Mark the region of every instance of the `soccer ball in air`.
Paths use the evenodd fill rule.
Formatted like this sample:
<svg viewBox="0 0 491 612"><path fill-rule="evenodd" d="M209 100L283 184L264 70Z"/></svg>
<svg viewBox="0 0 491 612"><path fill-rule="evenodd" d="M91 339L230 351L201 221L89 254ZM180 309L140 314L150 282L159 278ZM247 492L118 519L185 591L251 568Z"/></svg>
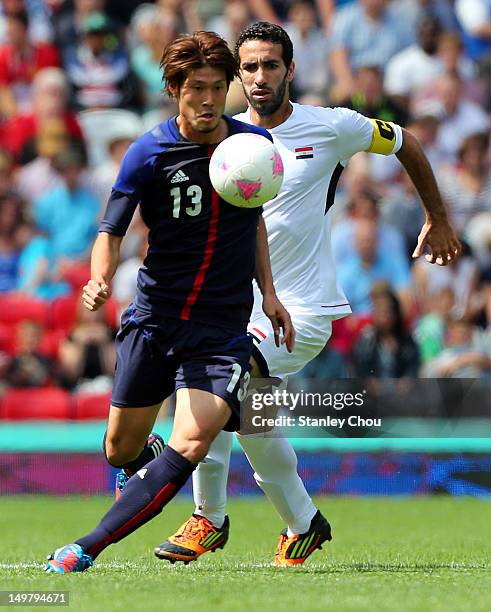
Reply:
<svg viewBox="0 0 491 612"><path fill-rule="evenodd" d="M235 206L245 208L254 208L262 205L276 196L280 189L283 178L283 165L281 157L273 143L263 136L253 133L240 133L228 137L219 144L212 155L209 168L210 180L215 190L223 200Z"/></svg>

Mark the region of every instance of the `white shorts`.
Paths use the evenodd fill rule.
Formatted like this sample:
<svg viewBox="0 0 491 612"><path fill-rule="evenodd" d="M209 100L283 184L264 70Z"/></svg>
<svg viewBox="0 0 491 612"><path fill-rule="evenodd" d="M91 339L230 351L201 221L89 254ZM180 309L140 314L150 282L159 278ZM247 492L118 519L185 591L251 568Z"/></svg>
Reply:
<svg viewBox="0 0 491 612"><path fill-rule="evenodd" d="M332 317L328 315L323 315L299 313L289 310L296 333L295 345L292 353L288 353L285 345L276 346L271 322L265 314L254 311L248 326L248 331L253 337L254 347L252 355L258 364L264 376L276 377L281 379L298 372L318 355L327 343L332 333Z"/></svg>

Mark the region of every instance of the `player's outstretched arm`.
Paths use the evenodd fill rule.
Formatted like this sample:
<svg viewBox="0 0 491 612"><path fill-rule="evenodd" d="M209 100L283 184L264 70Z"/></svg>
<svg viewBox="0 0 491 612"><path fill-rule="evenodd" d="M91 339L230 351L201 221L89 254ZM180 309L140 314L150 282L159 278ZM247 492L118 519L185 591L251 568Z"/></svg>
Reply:
<svg viewBox="0 0 491 612"><path fill-rule="evenodd" d="M431 166L415 136L403 128L403 144L396 155L408 173L420 196L426 213L426 220L419 235L417 245L413 253L413 258L419 258L424 252L426 246L431 251L425 256L428 262L444 266L451 262L460 254L461 246L454 230L449 221L446 209L442 201Z"/></svg>
<svg viewBox="0 0 491 612"><path fill-rule="evenodd" d="M83 289L82 299L85 306L88 310L95 311L99 309L109 298L111 294L110 283L116 271L119 261L121 241L123 237L110 234L106 232L100 232L93 246L91 258L91 278Z"/></svg>
<svg viewBox="0 0 491 612"><path fill-rule="evenodd" d="M283 332L281 340L281 344L285 344L288 352L292 352L294 346L295 336L295 331L289 314L278 298L275 291L273 281L270 262L266 228L262 214L259 219L257 234L256 251L255 277L263 297L263 311L271 321L274 333L276 346L280 347L280 329Z"/></svg>

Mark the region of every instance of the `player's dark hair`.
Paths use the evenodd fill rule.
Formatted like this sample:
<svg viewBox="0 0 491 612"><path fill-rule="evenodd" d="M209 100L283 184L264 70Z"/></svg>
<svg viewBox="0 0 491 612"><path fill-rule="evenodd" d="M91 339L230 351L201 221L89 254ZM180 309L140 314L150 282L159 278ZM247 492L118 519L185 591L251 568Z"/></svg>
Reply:
<svg viewBox="0 0 491 612"><path fill-rule="evenodd" d="M235 58L239 64L239 51L241 46L246 42L252 40L260 40L282 45L282 58L287 70L290 66L293 59L293 44L287 32L279 25L268 22L256 22L243 30L240 34L235 46Z"/></svg>
<svg viewBox="0 0 491 612"><path fill-rule="evenodd" d="M181 35L170 43L164 50L160 64L163 71L163 79L167 93L172 96L172 91L179 91L190 71L207 66L224 70L226 76L227 86L232 82L238 71L237 63L225 40L215 33L206 31L197 31L190 35Z"/></svg>

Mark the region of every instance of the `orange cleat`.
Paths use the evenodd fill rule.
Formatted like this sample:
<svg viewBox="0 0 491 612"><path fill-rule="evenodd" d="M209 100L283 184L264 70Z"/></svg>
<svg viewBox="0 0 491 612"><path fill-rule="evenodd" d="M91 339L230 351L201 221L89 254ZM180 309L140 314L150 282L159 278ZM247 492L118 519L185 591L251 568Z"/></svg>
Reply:
<svg viewBox="0 0 491 612"><path fill-rule="evenodd" d="M179 528L177 532L155 548L154 553L158 558L170 561L172 563L179 561L187 565L189 562L193 561L206 552L214 552L218 549L223 549L229 537L229 529L230 523L227 515L221 528L216 528L207 518L194 514Z"/></svg>
<svg viewBox="0 0 491 612"><path fill-rule="evenodd" d="M322 543L326 541L331 541L332 537L330 524L318 510L311 522L310 530L303 534L295 535L288 537L286 528L281 532L278 547L274 559L274 565L280 567L303 565L307 558L316 550L322 548Z"/></svg>

